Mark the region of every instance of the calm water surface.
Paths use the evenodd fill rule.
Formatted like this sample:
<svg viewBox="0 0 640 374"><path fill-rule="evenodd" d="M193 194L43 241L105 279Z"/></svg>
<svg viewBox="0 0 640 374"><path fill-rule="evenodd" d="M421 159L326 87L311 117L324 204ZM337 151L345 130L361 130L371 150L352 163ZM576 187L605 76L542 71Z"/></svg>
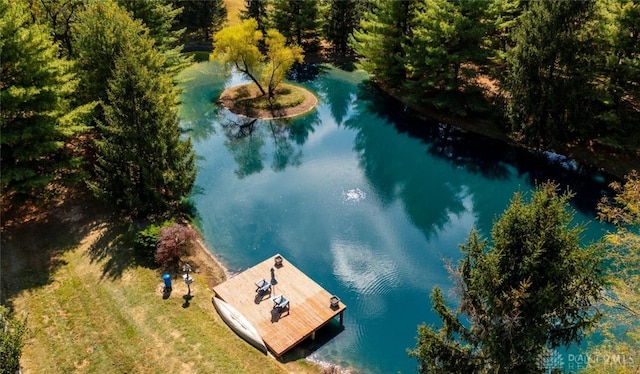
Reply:
<svg viewBox="0 0 640 374"><path fill-rule="evenodd" d="M496 217L506 208L515 191L530 191L536 181L555 180L575 191L576 222L588 222L585 243L601 236L605 228L593 221L595 204L609 180L556 155L527 153L441 125L418 120L366 83L367 76L359 72L346 72L325 66L311 73L304 85L320 98L315 111L294 119L281 121L252 121L234 115L212 104L224 88L244 82L239 75L227 75L213 63L198 63L186 71L181 115L182 125L193 138L199 167L194 198L205 239L231 272L239 272L279 252L330 292L337 294L347 306L343 331L335 321L324 330L316 343L305 346L313 352L310 357L368 373L416 373L416 361L408 357L406 350L415 346L416 328L421 322L438 323L428 298L434 285L450 290L451 283L443 264L459 258L459 246L474 226L487 236Z"/></svg>

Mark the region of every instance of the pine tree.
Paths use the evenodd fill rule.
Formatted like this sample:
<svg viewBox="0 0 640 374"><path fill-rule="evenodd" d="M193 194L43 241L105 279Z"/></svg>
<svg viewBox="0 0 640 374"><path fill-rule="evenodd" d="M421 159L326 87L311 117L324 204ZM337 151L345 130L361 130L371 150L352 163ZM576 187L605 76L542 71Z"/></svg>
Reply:
<svg viewBox="0 0 640 374"><path fill-rule="evenodd" d="M319 36L321 28L318 0L273 0L271 17L274 26L280 33L286 37L288 43L294 43L303 47L306 52L311 51L318 48Z"/></svg>
<svg viewBox="0 0 640 374"><path fill-rule="evenodd" d="M362 9L360 0L331 0L324 28L324 33L325 37L331 44L335 52L344 55L351 54L352 50L349 43L353 35L354 29L359 25Z"/></svg>
<svg viewBox="0 0 640 374"><path fill-rule="evenodd" d="M486 65L491 52L484 44L491 26L486 23L488 7L490 3L484 0L466 0L460 1L438 0L425 0L415 7L411 16L412 32L411 42L406 44L406 62L409 78L406 85L411 99L419 104L428 103L440 110L453 112L459 115L466 115L468 106L472 103L470 95L481 90L472 83L481 68Z"/></svg>
<svg viewBox="0 0 640 374"><path fill-rule="evenodd" d="M640 124L640 108L634 104L640 96L640 88L637 83L640 79L640 28L639 24L640 14L640 0L600 0L600 23L602 31L601 51L597 55L601 57L596 68L600 76L600 81L604 82L604 93L600 101L602 106L606 108L599 117L603 124L603 132L618 144L623 146L634 145L630 141L637 140L637 129Z"/></svg>
<svg viewBox="0 0 640 374"><path fill-rule="evenodd" d="M33 18L38 21L49 26L55 41L59 43L61 48L61 55L67 58L73 57L73 29L74 25L77 21L77 16L84 8L87 1L83 0L28 0L31 13Z"/></svg>
<svg viewBox="0 0 640 374"><path fill-rule="evenodd" d="M267 8L268 6L269 0L245 0L245 9L241 11L240 19L245 20L251 18L256 20L258 25L258 30L262 32L264 36L269 26L269 21Z"/></svg>
<svg viewBox="0 0 640 374"><path fill-rule="evenodd" d="M85 103L96 101L101 101L106 104L108 103L107 88L107 82L111 79L117 57L121 55L125 44L134 43L141 43L148 38L148 31L139 20L135 21L130 17L126 10L120 7L114 1L109 0L92 3L79 16L74 33L75 69L80 79L80 83L78 95L80 101ZM97 119L101 119L99 114Z"/></svg>
<svg viewBox="0 0 640 374"><path fill-rule="evenodd" d="M157 0L117 0L119 5L128 10L132 14L134 19L141 20L145 27L149 28L149 37L155 41L154 47L163 54L165 58L167 71L175 75L192 63L192 59L187 57L182 52L183 47L178 41L184 33L185 29L174 30L176 19L182 11L182 9L174 9L173 5L165 0L161 1Z"/></svg>
<svg viewBox="0 0 640 374"><path fill-rule="evenodd" d="M90 108L86 107L73 108L70 104L70 98L78 83L70 72L70 64L58 57L58 46L52 41L47 28L30 22L28 11L21 1L0 0L0 45L2 69L0 88L0 99L2 114L0 125L1 133L1 182L3 193L29 194L38 192L55 178L78 170L78 158L69 153L72 149L65 146L67 141L84 129L83 122Z"/></svg>
<svg viewBox="0 0 640 374"><path fill-rule="evenodd" d="M547 347L552 348L580 341L585 331L594 326L600 316L594 307L601 294L603 279L601 273L601 256L595 246L581 248L579 242L583 226L571 226L573 214L568 208L569 192L558 196L556 184L546 183L534 191L530 202L526 203L520 193L515 194L509 207L494 224L492 232L493 245L473 230L462 247L463 258L452 271L460 300L458 308L454 310L446 306L442 290L436 287L432 294L433 307L442 321L442 327L420 325L418 331L418 344L409 354L418 359L421 372L469 373L474 372L509 373L531 373L540 371L539 357Z"/></svg>
<svg viewBox="0 0 640 374"><path fill-rule="evenodd" d="M509 72L505 81L508 92L508 112L513 130L527 142L533 145L547 146L551 144L571 141L588 131L593 124L594 115L591 105L594 94L592 75L589 68L592 64L594 51L589 32L594 13L594 1L569 1L539 0L528 3L527 9L520 18L513 32L513 46L507 56Z"/></svg>
<svg viewBox="0 0 640 374"><path fill-rule="evenodd" d="M96 194L132 216L145 216L165 213L176 209L183 198L189 195L195 179L194 156L190 141L181 139L177 114L177 94L170 75L164 72L164 57L153 48L153 41L144 38L141 42L129 41L124 44L120 55L116 58L112 75L108 85L108 105L104 106L105 113L104 120L98 127L100 135L96 142L97 159L96 166L96 177L89 185Z"/></svg>
<svg viewBox="0 0 640 374"><path fill-rule="evenodd" d="M204 41L211 39L212 35L224 27L227 19L227 9L224 0L201 0L197 1L187 0L170 0L174 5L175 8L183 8L182 14L179 17L181 27L186 27L188 33L196 34L197 37Z"/></svg>
<svg viewBox="0 0 640 374"><path fill-rule="evenodd" d="M364 13L358 29L354 31L353 48L360 57L359 65L375 77L375 79L391 87L400 87L406 80L405 52L404 45L410 39L411 31L409 22L412 11L419 0L395 1L373 0L368 10Z"/></svg>

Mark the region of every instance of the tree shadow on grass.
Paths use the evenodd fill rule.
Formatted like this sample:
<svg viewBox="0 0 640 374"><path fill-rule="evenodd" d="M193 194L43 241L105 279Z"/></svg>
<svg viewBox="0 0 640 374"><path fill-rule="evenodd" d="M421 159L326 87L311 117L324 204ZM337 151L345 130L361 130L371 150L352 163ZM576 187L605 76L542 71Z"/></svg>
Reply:
<svg viewBox="0 0 640 374"><path fill-rule="evenodd" d="M54 273L62 266L66 265L66 261L61 258L63 254L78 247L86 236L93 230L104 215L104 207L81 189L66 189L62 191L52 191L53 198L24 201L17 203L2 201L2 232L0 246L0 303L12 308L11 300L25 290L38 288L50 284Z"/></svg>
<svg viewBox="0 0 640 374"><path fill-rule="evenodd" d="M135 231L133 225L128 222L115 222L106 224L100 236L90 247L88 251L90 258L92 262L102 262L102 277L113 280L121 277L126 270L137 265L143 265L141 260L138 259L133 249L133 240L135 236Z"/></svg>

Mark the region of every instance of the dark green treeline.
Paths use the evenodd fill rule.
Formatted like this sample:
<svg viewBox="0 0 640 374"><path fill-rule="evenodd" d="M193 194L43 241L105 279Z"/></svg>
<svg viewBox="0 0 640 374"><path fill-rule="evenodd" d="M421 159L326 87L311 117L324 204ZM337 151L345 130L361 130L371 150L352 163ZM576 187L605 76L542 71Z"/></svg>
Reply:
<svg viewBox="0 0 640 374"><path fill-rule="evenodd" d="M192 189L195 178L194 155L189 141L182 138L177 115L178 92L175 75L191 62L176 43L182 31L175 31L179 12L171 4L149 0L130 1L32 0L0 0L0 20L2 55L2 81L0 85L2 104L2 189L5 196L17 201L25 197L41 194L47 184L82 180L97 195L125 214L134 217L158 216L177 211Z"/></svg>
<svg viewBox="0 0 640 374"><path fill-rule="evenodd" d="M412 103L464 116L492 114L494 119L501 120L520 140L535 146L549 147L559 143L595 140L607 146L636 149L640 143L640 85L640 3L636 0L597 0L575 1L547 0L411 0L402 2L374 0L364 14L353 39L353 46L360 56L361 66L374 75L375 79Z"/></svg>

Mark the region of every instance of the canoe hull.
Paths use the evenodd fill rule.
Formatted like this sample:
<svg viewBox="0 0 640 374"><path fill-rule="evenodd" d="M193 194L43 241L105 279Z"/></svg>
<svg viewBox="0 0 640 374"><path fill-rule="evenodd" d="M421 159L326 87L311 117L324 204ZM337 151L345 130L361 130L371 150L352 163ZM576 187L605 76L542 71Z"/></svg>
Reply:
<svg viewBox="0 0 640 374"><path fill-rule="evenodd" d="M255 347L266 354L267 350L266 346L260 335L252 324L239 312L233 307L222 300L214 296L212 299L214 306L221 317L234 332Z"/></svg>

